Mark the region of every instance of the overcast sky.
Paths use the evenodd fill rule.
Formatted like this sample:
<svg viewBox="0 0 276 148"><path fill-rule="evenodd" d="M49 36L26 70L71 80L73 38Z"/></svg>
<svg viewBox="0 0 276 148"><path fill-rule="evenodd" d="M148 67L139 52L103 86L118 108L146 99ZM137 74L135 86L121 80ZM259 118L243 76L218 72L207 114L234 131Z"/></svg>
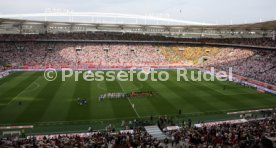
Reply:
<svg viewBox="0 0 276 148"><path fill-rule="evenodd" d="M256 22L270 20L276 20L276 0L0 0L0 14L25 13L39 13L44 12L46 8L67 9L77 12L104 12L117 13L136 14L143 15L147 14L169 16L170 18L208 23L228 24L232 21L234 23Z"/></svg>

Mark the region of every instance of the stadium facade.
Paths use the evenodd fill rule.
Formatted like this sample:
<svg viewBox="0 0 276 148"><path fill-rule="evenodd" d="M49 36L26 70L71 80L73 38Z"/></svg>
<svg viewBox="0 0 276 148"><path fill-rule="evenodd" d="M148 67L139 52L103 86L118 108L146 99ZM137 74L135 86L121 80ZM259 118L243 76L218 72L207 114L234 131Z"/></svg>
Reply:
<svg viewBox="0 0 276 148"><path fill-rule="evenodd" d="M158 35L182 38L251 38L272 37L276 25L276 21L261 22L257 23L228 25L218 25L196 22L157 17L149 16L119 14L101 13L92 12L88 13L77 12L55 13L50 13L20 14L14 14L0 15L0 33L5 34L32 34L55 33L89 32L108 32L131 33L136 33L154 35ZM64 20L64 18L68 18L68 20Z"/></svg>

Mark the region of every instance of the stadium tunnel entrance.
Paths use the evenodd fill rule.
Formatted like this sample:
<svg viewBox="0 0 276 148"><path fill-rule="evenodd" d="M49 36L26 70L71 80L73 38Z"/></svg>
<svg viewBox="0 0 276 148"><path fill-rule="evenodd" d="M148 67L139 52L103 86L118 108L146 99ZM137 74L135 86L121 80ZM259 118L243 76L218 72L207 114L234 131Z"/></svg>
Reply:
<svg viewBox="0 0 276 148"><path fill-rule="evenodd" d="M210 56L203 56L199 58L198 63L199 64L201 64L207 61L208 61L209 57Z"/></svg>

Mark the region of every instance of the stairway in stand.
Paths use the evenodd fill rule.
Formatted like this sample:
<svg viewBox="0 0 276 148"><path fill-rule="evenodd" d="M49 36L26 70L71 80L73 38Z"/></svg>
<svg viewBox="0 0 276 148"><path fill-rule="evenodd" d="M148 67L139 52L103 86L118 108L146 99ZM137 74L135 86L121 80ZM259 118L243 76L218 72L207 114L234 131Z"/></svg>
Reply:
<svg viewBox="0 0 276 148"><path fill-rule="evenodd" d="M144 127L146 130L152 137L157 139L158 140L164 140L167 136L160 130L158 126L154 125L156 126L146 126Z"/></svg>

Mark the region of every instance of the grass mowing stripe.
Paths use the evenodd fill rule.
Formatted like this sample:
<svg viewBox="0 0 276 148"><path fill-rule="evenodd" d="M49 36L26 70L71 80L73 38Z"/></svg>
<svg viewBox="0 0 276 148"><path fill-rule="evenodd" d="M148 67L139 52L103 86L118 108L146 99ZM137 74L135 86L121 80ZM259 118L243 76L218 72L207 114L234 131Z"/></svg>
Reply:
<svg viewBox="0 0 276 148"><path fill-rule="evenodd" d="M139 110L139 115L142 116L158 115L159 113L159 111L154 107L153 106L151 101L149 100L155 98L151 96L147 96L140 98L140 97L136 99L132 99L132 101L130 101L135 103L135 108ZM127 85L132 85L135 89L130 90L132 91L148 91L149 89L143 86L147 82L141 82L135 77L134 81L130 81L124 82L127 83L129 84Z"/></svg>
<svg viewBox="0 0 276 148"><path fill-rule="evenodd" d="M164 84L162 85L168 86L172 86L170 87L166 87L170 90L181 97L185 102L183 102L184 105L186 101L187 102L191 105L193 106L201 112L208 111L218 110L217 109L217 108L211 104L209 102L206 98L201 97L200 95L196 93L192 93L191 89L192 90L203 89L201 88L190 89L194 87L193 85L189 85L189 87L181 87L176 83L180 83L176 81L176 73L172 72L171 71L171 75L172 79L168 81L164 82ZM199 102L201 103L198 103Z"/></svg>
<svg viewBox="0 0 276 148"><path fill-rule="evenodd" d="M62 82L60 79L61 79L61 76L57 76L59 77L54 81L50 82L47 82L45 87L42 89L40 91L36 96L34 96L35 99L31 101L30 105L17 117L16 121L18 122L35 121L40 121L49 104L52 100L59 89L60 86ZM47 80L43 80L44 82ZM30 116L31 115L33 116Z"/></svg>
<svg viewBox="0 0 276 148"><path fill-rule="evenodd" d="M90 107L90 111L93 117L93 119L100 119L104 117L107 118L113 118L114 116L114 114L112 110L112 102L110 101L106 101L102 102L98 100L99 95L107 93L107 88L105 82L101 81L100 82L96 81L95 81L91 83L90 93L92 97L92 101L91 103L92 107Z"/></svg>
<svg viewBox="0 0 276 148"><path fill-rule="evenodd" d="M14 123L17 117L30 105L32 100L34 99L33 96L34 96L40 92L41 88L46 85L44 85L41 80L45 80L43 76L39 76L36 80L31 83L27 88L20 93L12 100L15 100L11 102L3 108L0 112L0 118L3 120L0 120L0 121L1 124L5 123L10 123L10 124ZM39 83L40 85L40 87L34 92L28 92L24 91L26 90L35 83ZM18 103L20 100L22 103L20 106ZM8 115L10 116L7 116Z"/></svg>
<svg viewBox="0 0 276 148"><path fill-rule="evenodd" d="M70 105L68 113L66 119L71 121L74 120L80 120L88 118L88 119L91 118L90 110L89 107L90 107L89 102L90 102L89 99L91 98L89 90L90 90L90 83L92 82L85 81L82 77L81 79L80 76L78 81L74 81L75 89L72 97L73 99L69 105ZM86 105L82 105L78 104L77 99L79 98L81 99L86 98L88 102L88 104ZM72 79L74 79L73 77Z"/></svg>
<svg viewBox="0 0 276 148"><path fill-rule="evenodd" d="M109 110L112 112L116 118L125 116L126 117L131 117L136 116L136 114L133 110L131 106L129 106L129 102L127 100L121 99L107 99L103 102L101 103L110 102L111 104L112 110ZM123 92L122 88L120 86L116 80L114 81L105 81L107 89L107 93L114 92Z"/></svg>
<svg viewBox="0 0 276 148"><path fill-rule="evenodd" d="M72 97L75 89L75 85L72 84L75 83L72 78L66 80L66 83L62 83L54 98L49 104L41 119L40 118L40 122L43 121L49 121L50 118L51 120L51 121L66 120L68 113L71 101L75 101L76 100L71 100Z"/></svg>
<svg viewBox="0 0 276 148"><path fill-rule="evenodd" d="M14 72L8 75L9 76L4 77L1 79L0 80L0 86L6 83L8 83L13 80L15 80L13 79L19 76L24 74L24 72Z"/></svg>
<svg viewBox="0 0 276 148"><path fill-rule="evenodd" d="M135 108L135 106L133 106L133 104L128 97L127 99L131 107L135 112L138 118L140 118L140 116ZM119 80L118 83L124 92L126 92L124 88L121 84Z"/></svg>
<svg viewBox="0 0 276 148"><path fill-rule="evenodd" d="M9 123L14 124L33 123L41 127L51 125L58 125L66 127L72 124L76 125L85 123L94 127L106 125L110 123L119 125L121 120L137 119L137 115L130 104L135 104L135 108L139 114L140 117L149 119L149 116L157 116L161 115L178 116L178 109L183 108L182 113L184 118L194 116L209 114L224 114L225 111L234 111L245 110L263 106L264 108L271 104L276 104L275 97L267 94L238 94L242 92L253 92L253 89L227 84L228 90L224 93L220 93L211 89L223 89L223 83L215 82L201 82L204 84L196 84L200 82L192 82L188 83L176 82L174 74L175 70L166 70L172 74L168 82L154 82L148 81L140 82L134 77L134 82L109 82L105 81L101 82L89 82L89 84L81 80L77 83L71 80L64 82L59 86L54 86L49 90L44 89L49 85L47 81L39 79L34 81L41 86L37 89L32 83L16 97L16 100L22 100L23 104L20 108L14 100L10 105L0 106L0 124ZM122 92L125 91L155 91L160 93L151 97L138 97L129 101L126 99L115 99L113 100L107 99L102 102L98 100L98 95L110 92ZM5 83L1 88L17 87L18 82L30 77L33 73L29 71L24 73L16 73L11 75L12 80ZM77 105L76 97L87 97L89 102L87 107ZM77 84L80 86L78 92L75 92ZM201 111L194 106L201 106ZM33 88L36 88L34 91L27 91ZM61 81L60 76L56 79ZM226 96L233 93L235 95ZM13 77L14 74L19 75ZM42 97L44 93L46 97ZM208 102L207 107L205 102ZM6 91L1 91L5 93Z"/></svg>
<svg viewBox="0 0 276 148"><path fill-rule="evenodd" d="M253 108L257 104L258 106L267 105L266 101L259 99L255 99L257 98L264 94L260 94L256 95L256 93L252 94L253 93L249 94L240 95L241 89L242 89L243 92L248 92L245 90L252 89L247 87L246 88L238 86L237 88L233 89L231 89L232 93L234 93L237 95L233 95L231 96L220 91L218 90L222 90L224 85L223 83L225 83L225 85L230 85L226 82L216 81L214 82L203 81L199 82L187 82L191 84L191 86L194 86L198 88L201 86L205 87L205 89L204 93L208 93L207 92L213 96L208 97L209 99L213 99L213 98L217 100L217 102L222 102L229 105L233 108L240 109L244 108L248 108L248 109L252 106ZM227 92L229 90L227 89L223 91ZM250 95L254 96L253 98L249 97ZM217 84L219 85L214 85L213 83ZM221 107L225 106L223 105L219 106ZM211 84L213 85L208 85Z"/></svg>
<svg viewBox="0 0 276 148"><path fill-rule="evenodd" d="M9 102L20 93L26 88L34 81L36 80L39 75L39 73L34 73L32 74L21 82L15 87L12 88L8 90L4 93L1 95L0 96L0 102L3 103L7 103Z"/></svg>
<svg viewBox="0 0 276 148"><path fill-rule="evenodd" d="M110 110L109 108L108 112L114 114L112 115L116 117L119 116L121 115L119 113L115 113L117 112L117 108L116 107L112 101L108 100L108 98L105 99L103 103L108 104L110 106ZM104 84L106 87L106 92L104 92L104 94L106 93L115 92L113 91L118 91L116 88L116 86L113 86L113 82L105 81L105 84Z"/></svg>
<svg viewBox="0 0 276 148"><path fill-rule="evenodd" d="M6 104L8 105L11 104L17 97L25 93L25 91L29 89L32 85L33 84L35 84L35 81L40 78L38 76L36 80L35 80L30 84L28 85L30 86L28 86L23 90L16 96L10 101ZM33 88L32 90L34 90ZM19 100L20 100L20 99L19 98Z"/></svg>
<svg viewBox="0 0 276 148"><path fill-rule="evenodd" d="M146 97L146 100L149 101L153 108L154 106L155 110L157 110L159 115L165 115L171 113L175 113L176 110L174 106L163 96L159 93L157 95L150 97ZM152 85L152 84L150 86L150 81L144 81L146 82L141 82L143 85L143 90L148 91L152 91L157 92L157 91ZM159 82L153 82L153 83L157 83L157 86ZM148 116L150 115L148 112ZM136 87L138 87L137 85ZM145 107L144 109L146 109ZM136 79L135 80L136 82Z"/></svg>
<svg viewBox="0 0 276 148"><path fill-rule="evenodd" d="M213 101L213 102L218 104L217 107L225 109L226 108L236 108L237 106L243 106L245 105L239 102L235 102L234 102L230 99L234 97L229 96L225 96L222 94L217 92L210 88L206 87L202 87L202 85L198 85L194 83L200 83L201 82L193 82L193 83L189 82L188 82L191 86L191 87L195 89L195 90L202 89L201 93L205 94L201 96L209 102ZM222 98L226 98L227 99L222 99ZM238 105L236 104L238 103Z"/></svg>
<svg viewBox="0 0 276 148"><path fill-rule="evenodd" d="M234 102L236 103L231 105L234 107L236 107L239 105L243 107L251 108L250 107L250 106L254 106L257 104L258 106L267 105L269 105L266 103L274 103L268 99L266 99L265 95L267 94L261 94L257 95L256 96L257 92L248 94L240 95L242 94L236 95L230 95L227 93L222 96L219 97L221 98L217 100L224 101L225 103L225 100L231 100L236 99L236 101L228 102L229 103L234 103ZM242 88L238 87L235 89L231 89L232 93L237 94L240 92L249 92L247 91L253 88L245 87ZM209 85L206 85L206 83L211 83L209 82L205 82L200 84L201 85L206 86L206 87L207 88L211 88ZM220 82L220 83L222 87L217 90L218 91L223 89L223 83L227 83L225 82ZM249 96L253 94L255 96L252 98ZM223 91L227 92L229 90L227 89ZM207 92L214 93L211 90ZM260 97L263 99L258 99ZM215 89L215 88L212 88L212 89L216 90ZM228 99L225 99L226 98ZM231 98L233 99L230 99Z"/></svg>
<svg viewBox="0 0 276 148"><path fill-rule="evenodd" d="M235 97L230 96L226 96L222 93L219 92L213 88L204 85L201 83L210 83L206 81L198 81L200 82L194 81L184 81L190 84L190 87L195 88L192 90L202 90L202 93L209 94L210 94L210 98L209 96L204 96L204 98L208 98L207 101L211 99L215 99L222 103L224 103L219 105L219 107L223 107L224 108L226 107L225 105L235 108L250 107L248 106ZM199 94L195 94L193 95L191 93L191 97ZM203 104L204 104L207 102L205 101ZM223 94L223 98L222 96ZM236 101L233 101L234 100Z"/></svg>
<svg viewBox="0 0 276 148"><path fill-rule="evenodd" d="M28 125L34 124L41 125L54 125L71 124L77 124L90 123L95 122L108 121L117 120L132 119L136 119L136 116L132 116L134 117L130 117L112 118L102 118L96 119L78 120L69 121L67 120L54 121L36 122L25 122L21 124ZM244 111L252 109L264 109L269 107L267 106L259 106L261 107L249 108L233 109L217 111L213 111L199 112L194 112L184 113L181 115L203 115L207 113L210 114L215 114L219 112L225 112L223 113L238 111ZM164 115L164 114L160 114L156 114L152 117L158 117ZM147 118L152 116L141 116L141 118ZM178 114L166 114L165 115L173 116ZM0 124L1 125L11 125L9 124ZM271 105L270 108L272 108Z"/></svg>

